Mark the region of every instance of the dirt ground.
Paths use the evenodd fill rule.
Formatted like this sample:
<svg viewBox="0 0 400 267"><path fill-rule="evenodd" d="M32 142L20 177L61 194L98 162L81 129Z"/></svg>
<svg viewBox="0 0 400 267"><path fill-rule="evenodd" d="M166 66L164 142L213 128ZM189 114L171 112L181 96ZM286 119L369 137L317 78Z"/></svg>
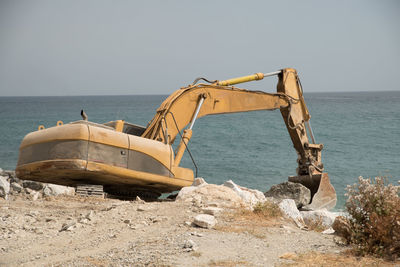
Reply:
<svg viewBox="0 0 400 267"><path fill-rule="evenodd" d="M337 258L346 249L334 242L334 236L299 229L292 223L279 218L267 225L260 223L253 218L236 218L237 210L227 210L216 216L218 222L214 229L206 229L195 227L191 224L195 216L201 213L200 208L190 203L171 201L146 202L140 201L124 201L112 199L59 196L32 201L22 197L6 200L0 200L0 266L7 266L276 266L296 263L295 256L310 253L326 254Z"/></svg>

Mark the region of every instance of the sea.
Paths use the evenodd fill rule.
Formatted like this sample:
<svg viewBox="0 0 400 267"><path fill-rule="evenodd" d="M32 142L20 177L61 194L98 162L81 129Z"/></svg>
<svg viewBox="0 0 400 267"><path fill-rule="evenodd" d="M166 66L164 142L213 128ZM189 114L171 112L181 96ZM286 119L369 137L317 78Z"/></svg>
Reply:
<svg viewBox="0 0 400 267"><path fill-rule="evenodd" d="M337 210L343 209L346 201L345 190L346 186L356 183L359 176L368 177L385 176L390 183L398 185L400 178L400 91L383 92L305 93L305 99L311 115L311 122L316 142L324 144L322 155L322 161L338 196ZM288 176L296 175L297 157L279 110L205 116L197 120L193 128L193 135L188 147L193 157L193 162L186 151L181 165L193 169L197 166L198 177L203 177L207 182L220 184L229 179L240 185L266 192L272 185L287 181ZM160 104L168 96L164 95L126 95L120 96L0 97L0 168L7 170L15 169L18 157L19 144L27 133L37 130L38 126L52 127L60 120L66 123L82 119L80 115L81 108L85 111L90 121L101 123L119 119L144 126L151 120Z"/></svg>

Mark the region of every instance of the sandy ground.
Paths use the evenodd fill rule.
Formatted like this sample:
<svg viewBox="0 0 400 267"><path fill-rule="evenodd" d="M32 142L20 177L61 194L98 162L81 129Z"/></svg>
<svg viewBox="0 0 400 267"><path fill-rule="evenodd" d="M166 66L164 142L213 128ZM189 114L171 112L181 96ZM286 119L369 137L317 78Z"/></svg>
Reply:
<svg viewBox="0 0 400 267"><path fill-rule="evenodd" d="M205 229L192 226L193 217L201 213L200 208L190 203L171 201L148 202L93 198L60 196L32 201L22 197L8 200L0 199L0 266L7 266L275 266L290 262L290 257L281 256L287 253L305 253L310 251L337 254L344 250L333 241L334 237L311 231L300 230L290 222L280 219L266 226L251 220L238 222L235 210L228 210L216 216L218 223L214 229Z"/></svg>

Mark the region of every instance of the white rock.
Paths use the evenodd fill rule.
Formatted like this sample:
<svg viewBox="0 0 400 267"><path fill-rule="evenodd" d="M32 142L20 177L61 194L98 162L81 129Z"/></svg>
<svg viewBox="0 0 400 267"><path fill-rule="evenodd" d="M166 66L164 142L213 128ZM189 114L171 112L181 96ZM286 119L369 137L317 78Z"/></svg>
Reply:
<svg viewBox="0 0 400 267"><path fill-rule="evenodd" d="M260 202L265 202L266 199L264 195L261 191L250 189L236 185L232 180L228 180L230 181L226 181L223 185L229 188L230 188L240 196L244 202L250 206L251 208Z"/></svg>
<svg viewBox="0 0 400 267"><path fill-rule="evenodd" d="M6 177L0 176L0 197L7 199L10 191L10 184L7 180Z"/></svg>
<svg viewBox="0 0 400 267"><path fill-rule="evenodd" d="M224 210L222 208L214 207L206 207L202 209L202 212L205 214L213 215L213 216L218 214L222 211Z"/></svg>
<svg viewBox="0 0 400 267"><path fill-rule="evenodd" d="M214 203L218 203L218 206L231 207L237 207L245 204L241 198L231 189L227 187L221 185L209 184L203 184L197 187L193 186L187 187L182 188L177 197L176 196L176 201L180 201L202 203L206 205L211 202Z"/></svg>
<svg viewBox="0 0 400 267"><path fill-rule="evenodd" d="M198 226L203 228L207 228L209 229L215 226L216 222L217 222L214 216L206 214L201 214L196 216L193 223Z"/></svg>
<svg viewBox="0 0 400 267"><path fill-rule="evenodd" d="M333 228L329 228L325 230L321 233L324 234L331 234L335 233L335 230Z"/></svg>
<svg viewBox="0 0 400 267"><path fill-rule="evenodd" d="M302 211L300 212L306 224L309 224L316 221L320 221L322 225L328 228L331 227L334 221L337 216L342 215L342 213L336 212L332 212L325 210L327 209L321 209L323 210L307 211Z"/></svg>
<svg viewBox="0 0 400 267"><path fill-rule="evenodd" d="M305 223L301 214L297 208L297 207L294 200L292 199L283 199L278 205L281 210L285 215L287 217L293 219L293 220L300 229L301 227L301 229L306 227Z"/></svg>
<svg viewBox="0 0 400 267"><path fill-rule="evenodd" d="M30 195L32 201L36 201L40 196L40 193L38 192L34 192L34 193Z"/></svg>
<svg viewBox="0 0 400 267"><path fill-rule="evenodd" d="M75 195L75 188L66 186L51 184L46 184L43 190L43 194L47 196L68 195Z"/></svg>

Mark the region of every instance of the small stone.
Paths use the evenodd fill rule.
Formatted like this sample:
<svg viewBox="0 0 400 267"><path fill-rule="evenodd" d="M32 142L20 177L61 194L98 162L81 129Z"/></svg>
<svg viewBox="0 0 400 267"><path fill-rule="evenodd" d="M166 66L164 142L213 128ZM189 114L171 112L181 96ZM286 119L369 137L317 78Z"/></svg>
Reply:
<svg viewBox="0 0 400 267"><path fill-rule="evenodd" d="M183 248L187 250L185 251L192 251L196 250L196 243L192 240L188 239L190 240L186 240L183 245Z"/></svg>
<svg viewBox="0 0 400 267"><path fill-rule="evenodd" d="M143 204L146 202L143 200L138 196L136 196L136 202L138 202L142 204Z"/></svg>
<svg viewBox="0 0 400 267"><path fill-rule="evenodd" d="M90 221L86 218L83 218L78 221L83 224L88 224L89 222Z"/></svg>
<svg viewBox="0 0 400 267"><path fill-rule="evenodd" d="M40 196L40 193L38 192L34 192L36 193L31 194L31 199L32 201L36 201Z"/></svg>
<svg viewBox="0 0 400 267"><path fill-rule="evenodd" d="M13 192L17 192L18 193L22 192L23 188L22 186L15 182L12 182L10 186Z"/></svg>
<svg viewBox="0 0 400 267"><path fill-rule="evenodd" d="M84 217L87 219L91 221L92 221L95 213L92 209L90 212L89 210L89 213Z"/></svg>
<svg viewBox="0 0 400 267"><path fill-rule="evenodd" d="M125 218L124 223L129 224L131 223L131 220L130 219L126 219Z"/></svg>
<svg viewBox="0 0 400 267"><path fill-rule="evenodd" d="M207 208L203 208L202 211L205 214L213 215L214 216L218 214L222 211L224 210L222 208L212 207L205 207Z"/></svg>
<svg viewBox="0 0 400 267"><path fill-rule="evenodd" d="M209 229L214 227L217 221L216 220L214 216L207 214L201 214L196 216L193 222L196 225L203 228L207 228Z"/></svg>
<svg viewBox="0 0 400 267"><path fill-rule="evenodd" d="M321 233L324 234L328 234L326 235L333 234L335 233L335 230L331 228L329 228L325 230Z"/></svg>
<svg viewBox="0 0 400 267"><path fill-rule="evenodd" d="M148 211L151 209L149 207L143 206L139 206L137 209L137 211Z"/></svg>
<svg viewBox="0 0 400 267"><path fill-rule="evenodd" d="M59 232L66 231L71 231L75 228L76 224L75 222L70 222L72 223L64 223L59 231Z"/></svg>

